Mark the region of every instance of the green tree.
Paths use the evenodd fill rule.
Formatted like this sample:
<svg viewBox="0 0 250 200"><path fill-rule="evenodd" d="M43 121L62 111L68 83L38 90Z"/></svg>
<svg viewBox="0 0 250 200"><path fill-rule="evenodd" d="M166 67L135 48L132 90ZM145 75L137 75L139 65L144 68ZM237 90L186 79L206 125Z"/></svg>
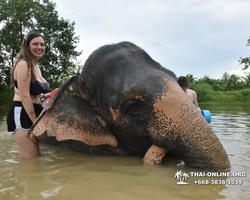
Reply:
<svg viewBox="0 0 250 200"><path fill-rule="evenodd" d="M244 89L245 85L244 82L243 77L241 77L237 75L234 74L230 75L228 73L224 73L221 80L221 84L223 89L222 91L234 91L242 89Z"/></svg>
<svg viewBox="0 0 250 200"><path fill-rule="evenodd" d="M243 65L244 65L243 70L249 69L248 68L250 65L250 54L249 56L244 58L240 57L239 63ZM250 36L247 42L247 45L245 46L250 46Z"/></svg>
<svg viewBox="0 0 250 200"><path fill-rule="evenodd" d="M42 33L45 37L46 46L45 55L38 63L44 76L50 83L52 87L57 87L68 78L78 72L75 70L79 68L79 61L76 59L82 54L76 50L76 44L79 43L79 36L75 36L74 25L75 27L75 22L71 22L62 18L59 18L59 15L55 8L56 4L49 0L0 0L0 39L0 46L1 50L0 63L1 68L0 75L2 82L7 85L10 83L10 70L14 62L14 58L19 51L23 37L31 30L35 30Z"/></svg>
<svg viewBox="0 0 250 200"><path fill-rule="evenodd" d="M195 76L194 78L192 74L187 74L186 77L187 77L189 81L189 85L192 86L194 84L196 84L194 83L198 80L197 79Z"/></svg>
<svg viewBox="0 0 250 200"><path fill-rule="evenodd" d="M43 2L47 4L37 4L36 8L35 17L37 21L36 25L38 30L43 33L46 39L46 54L41 60L42 67L41 68L44 74L51 83L54 83L54 87L58 86L72 75L77 73L76 69L79 64L77 61L77 57L81 55L81 52L76 51L75 43L79 43L79 36L75 36L74 30L75 22L70 22L59 17L58 13L55 9L55 4L47 0Z"/></svg>
<svg viewBox="0 0 250 200"><path fill-rule="evenodd" d="M250 73L245 73L245 76L243 76L244 81L244 85L246 89L247 88L250 89Z"/></svg>
<svg viewBox="0 0 250 200"><path fill-rule="evenodd" d="M2 58L0 61L0 65L3 66L1 72L1 76L5 78L3 78L4 83L8 85L10 82L10 70L14 62L14 59L20 48L21 42L24 35L26 31L34 27L32 20L33 18L32 5L33 1L29 0L18 0L20 1L12 0L0 0L0 24L3 26L0 30L0 38L1 38L0 42Z"/></svg>
<svg viewBox="0 0 250 200"><path fill-rule="evenodd" d="M241 82L241 77L237 75L233 74L229 77L228 86L229 87L231 91L235 91L238 90L243 89L244 85L242 81Z"/></svg>
<svg viewBox="0 0 250 200"><path fill-rule="evenodd" d="M223 83L222 85L221 80L217 79L213 79L208 77L209 76L204 76L204 77L199 79L199 80L196 81L196 84L203 84L203 83L211 85L213 90L216 91L222 91L223 89Z"/></svg>

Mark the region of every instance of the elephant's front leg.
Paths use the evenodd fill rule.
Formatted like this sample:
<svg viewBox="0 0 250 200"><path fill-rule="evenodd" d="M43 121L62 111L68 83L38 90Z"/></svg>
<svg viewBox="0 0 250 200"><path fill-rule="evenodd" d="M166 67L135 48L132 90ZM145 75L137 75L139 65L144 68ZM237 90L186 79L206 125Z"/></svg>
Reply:
<svg viewBox="0 0 250 200"><path fill-rule="evenodd" d="M143 162L146 164L153 165L157 165L162 163L162 160L168 151L167 149L162 148L155 145L152 145L148 150L145 155L143 159Z"/></svg>

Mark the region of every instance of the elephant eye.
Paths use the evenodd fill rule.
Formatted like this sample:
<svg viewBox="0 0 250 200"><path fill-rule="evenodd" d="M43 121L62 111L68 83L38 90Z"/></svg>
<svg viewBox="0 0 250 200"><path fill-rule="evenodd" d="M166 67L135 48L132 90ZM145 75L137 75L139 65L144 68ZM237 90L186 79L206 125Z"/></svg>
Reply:
<svg viewBox="0 0 250 200"><path fill-rule="evenodd" d="M129 101L127 105L127 113L130 115L137 116L142 115L144 110L144 106L143 102L139 101Z"/></svg>

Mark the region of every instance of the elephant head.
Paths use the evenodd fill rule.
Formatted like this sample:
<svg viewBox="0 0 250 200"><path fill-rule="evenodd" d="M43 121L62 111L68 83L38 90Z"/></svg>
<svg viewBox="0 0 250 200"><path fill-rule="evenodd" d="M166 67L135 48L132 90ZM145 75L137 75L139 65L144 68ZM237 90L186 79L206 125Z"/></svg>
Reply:
<svg viewBox="0 0 250 200"><path fill-rule="evenodd" d="M175 74L155 61L142 49L130 42L123 42L116 44L103 46L92 53L86 61L80 76L72 77L63 84L52 99L46 106L29 133L30 138L44 138L49 143L53 137L54 144L66 147L73 150L94 155L119 155L144 157L144 161L148 163L160 163L167 151L172 151L190 167L220 171L227 171L231 168L228 156L221 143L200 112L193 104L179 86Z"/></svg>

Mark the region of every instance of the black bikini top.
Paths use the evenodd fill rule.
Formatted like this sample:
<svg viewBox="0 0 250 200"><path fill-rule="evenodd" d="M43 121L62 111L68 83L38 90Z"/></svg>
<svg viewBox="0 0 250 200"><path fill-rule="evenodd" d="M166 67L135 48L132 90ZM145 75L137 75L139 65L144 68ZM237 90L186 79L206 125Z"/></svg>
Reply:
<svg viewBox="0 0 250 200"><path fill-rule="evenodd" d="M42 93L47 93L49 90L50 86L48 82L44 83L41 82L36 80L37 81L32 82L30 85L30 94L33 95L40 95ZM15 87L18 89L18 84L16 80L14 80Z"/></svg>

